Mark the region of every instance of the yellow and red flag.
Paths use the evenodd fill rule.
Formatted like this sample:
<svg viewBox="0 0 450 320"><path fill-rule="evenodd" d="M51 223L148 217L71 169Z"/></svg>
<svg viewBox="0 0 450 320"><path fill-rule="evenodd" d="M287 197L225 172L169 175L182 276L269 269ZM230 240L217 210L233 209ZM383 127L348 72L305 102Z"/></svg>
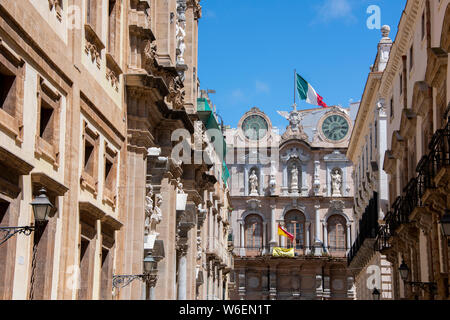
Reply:
<svg viewBox="0 0 450 320"><path fill-rule="evenodd" d="M288 238L292 241L294 241L294 235L293 235L290 233L280 225L278 227L278 235L280 235Z"/></svg>

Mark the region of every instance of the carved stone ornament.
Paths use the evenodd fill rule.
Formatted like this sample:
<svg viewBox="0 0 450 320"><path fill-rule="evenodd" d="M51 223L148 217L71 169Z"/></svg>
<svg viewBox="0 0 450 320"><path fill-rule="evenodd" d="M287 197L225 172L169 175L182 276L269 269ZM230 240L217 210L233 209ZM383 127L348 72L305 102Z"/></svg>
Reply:
<svg viewBox="0 0 450 320"><path fill-rule="evenodd" d="M253 210L259 208L257 209L261 208L261 201L256 199L251 199L247 201L248 208Z"/></svg>
<svg viewBox="0 0 450 320"><path fill-rule="evenodd" d="M280 115L289 121L289 125L287 126L286 131L281 138L284 140L295 138L302 140L308 140L308 136L304 131L303 127L301 123L304 117L302 113L297 110L297 106L295 103L293 106L293 111L289 112L283 111L277 111Z"/></svg>
<svg viewBox="0 0 450 320"><path fill-rule="evenodd" d="M291 159L298 159L302 162L306 162L310 160L310 156L306 155L302 149L292 148L285 153L285 154L281 156L281 160L284 162L286 162L290 160Z"/></svg>
<svg viewBox="0 0 450 320"><path fill-rule="evenodd" d="M333 200L331 201L330 202L330 209L334 212L336 213L344 211L345 205L344 201L340 200Z"/></svg>

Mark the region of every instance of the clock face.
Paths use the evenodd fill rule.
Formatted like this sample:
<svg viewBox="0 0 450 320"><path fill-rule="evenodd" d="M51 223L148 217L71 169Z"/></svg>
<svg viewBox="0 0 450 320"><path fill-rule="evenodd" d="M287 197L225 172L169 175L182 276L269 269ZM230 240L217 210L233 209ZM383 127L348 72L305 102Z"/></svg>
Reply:
<svg viewBox="0 0 450 320"><path fill-rule="evenodd" d="M266 120L262 117L258 115L253 115L248 117L243 121L242 125L242 129L244 133L245 137L246 137L250 140L255 140L253 141L259 140L265 137L267 133L268 129L268 124Z"/></svg>
<svg viewBox="0 0 450 320"><path fill-rule="evenodd" d="M350 127L348 121L343 117L339 115L331 115L324 120L322 126L322 131L326 138L333 141L339 141L345 138L349 131Z"/></svg>

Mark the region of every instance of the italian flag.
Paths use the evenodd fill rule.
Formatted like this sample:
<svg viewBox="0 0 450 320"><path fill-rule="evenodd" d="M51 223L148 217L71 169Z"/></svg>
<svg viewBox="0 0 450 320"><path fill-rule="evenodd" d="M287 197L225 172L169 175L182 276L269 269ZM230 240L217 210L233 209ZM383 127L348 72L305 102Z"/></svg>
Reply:
<svg viewBox="0 0 450 320"><path fill-rule="evenodd" d="M301 100L306 100L306 102L313 105L322 106L323 108L327 108L328 106L323 102L323 98L319 95L316 92L312 86L304 79L298 74L297 75L297 89Z"/></svg>
<svg viewBox="0 0 450 320"><path fill-rule="evenodd" d="M288 238L292 241L294 240L294 236L285 229L279 225L278 226L278 235L280 235Z"/></svg>

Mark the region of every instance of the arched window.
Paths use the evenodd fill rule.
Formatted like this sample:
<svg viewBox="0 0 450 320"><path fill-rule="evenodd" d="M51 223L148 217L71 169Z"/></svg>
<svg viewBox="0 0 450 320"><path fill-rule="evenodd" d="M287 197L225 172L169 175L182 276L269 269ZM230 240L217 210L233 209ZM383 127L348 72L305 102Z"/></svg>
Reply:
<svg viewBox="0 0 450 320"><path fill-rule="evenodd" d="M305 244L305 219L304 215L298 212L290 212L285 217L286 228L288 232L294 235L294 245L295 249L303 249ZM293 244L288 238L287 241L287 245L290 249Z"/></svg>
<svg viewBox="0 0 450 320"><path fill-rule="evenodd" d="M346 251L346 222L345 218L339 215L334 215L329 218L327 223L328 239L328 244L330 251Z"/></svg>
<svg viewBox="0 0 450 320"><path fill-rule="evenodd" d="M247 249L255 249L262 248L262 241L263 235L262 220L259 216L255 215L251 215L246 218L245 223L245 241Z"/></svg>

